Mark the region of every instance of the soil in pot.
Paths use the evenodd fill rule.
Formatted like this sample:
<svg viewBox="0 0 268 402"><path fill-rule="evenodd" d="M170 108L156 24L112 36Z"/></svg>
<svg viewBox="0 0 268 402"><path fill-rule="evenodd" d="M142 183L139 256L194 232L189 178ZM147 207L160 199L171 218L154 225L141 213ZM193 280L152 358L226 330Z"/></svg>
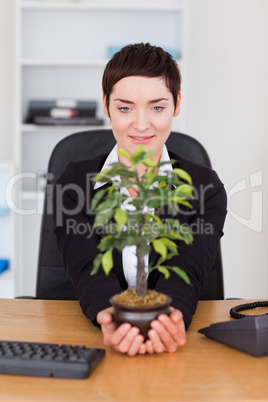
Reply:
<svg viewBox="0 0 268 402"><path fill-rule="evenodd" d="M165 314L169 315L171 310L170 309L171 298L167 295L158 293L153 290L148 290L145 298L139 297L135 289L128 289L125 291L116 295L110 300L112 307L112 312L113 320L117 327L123 323L127 322L134 326L137 326L140 330L141 334L148 340L147 334L150 328L150 322L157 318L161 314Z"/></svg>

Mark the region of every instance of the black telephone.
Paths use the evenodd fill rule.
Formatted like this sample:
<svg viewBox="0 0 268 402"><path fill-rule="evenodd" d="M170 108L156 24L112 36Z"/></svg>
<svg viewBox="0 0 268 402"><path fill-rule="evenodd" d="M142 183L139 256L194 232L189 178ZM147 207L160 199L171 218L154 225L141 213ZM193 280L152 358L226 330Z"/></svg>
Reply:
<svg viewBox="0 0 268 402"><path fill-rule="evenodd" d="M245 304L234 307L230 311L230 313L233 318L240 318L237 320L228 321L212 324L208 327L202 328L198 332L212 339L233 347L252 355L256 357L267 356L268 354L268 314L258 315L245 315L237 312L240 311L261 307L268 307L268 302L257 302L253 303Z"/></svg>

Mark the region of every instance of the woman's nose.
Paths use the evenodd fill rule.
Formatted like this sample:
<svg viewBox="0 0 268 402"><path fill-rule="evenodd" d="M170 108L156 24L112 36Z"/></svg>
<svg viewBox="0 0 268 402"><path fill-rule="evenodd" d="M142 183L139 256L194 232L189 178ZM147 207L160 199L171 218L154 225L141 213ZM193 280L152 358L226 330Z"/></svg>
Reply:
<svg viewBox="0 0 268 402"><path fill-rule="evenodd" d="M149 127L150 129L150 122L148 117L146 113L141 111L142 112L137 112L133 124L134 127L137 131L142 132L146 131Z"/></svg>

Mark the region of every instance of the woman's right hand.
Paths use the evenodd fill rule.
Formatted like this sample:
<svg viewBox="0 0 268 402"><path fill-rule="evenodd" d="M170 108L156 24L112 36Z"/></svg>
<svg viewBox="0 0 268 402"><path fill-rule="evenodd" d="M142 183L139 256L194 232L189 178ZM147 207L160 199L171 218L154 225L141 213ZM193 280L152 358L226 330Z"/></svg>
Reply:
<svg viewBox="0 0 268 402"><path fill-rule="evenodd" d="M146 347L144 343L144 338L139 332L141 331L136 327L132 327L129 323L125 323L116 328L114 323L112 319L111 311L111 307L106 309L99 312L97 316L97 321L101 326L102 331L103 335L103 341L105 346L111 346L116 352L126 353L130 356L134 356L138 354L146 354Z"/></svg>

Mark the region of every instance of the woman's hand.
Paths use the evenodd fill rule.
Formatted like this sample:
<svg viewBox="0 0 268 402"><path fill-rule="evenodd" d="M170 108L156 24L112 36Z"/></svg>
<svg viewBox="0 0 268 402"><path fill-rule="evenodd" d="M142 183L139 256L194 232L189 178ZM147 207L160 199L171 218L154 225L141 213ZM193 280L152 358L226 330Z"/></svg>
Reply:
<svg viewBox="0 0 268 402"><path fill-rule="evenodd" d="M104 345L108 346L112 346L115 350L122 353L126 353L131 356L138 354L142 354L146 353L146 349L143 336L139 334L140 330L136 327L132 327L129 323L125 323L121 325L116 329L115 325L112 320L111 308L107 308L107 309L100 311L97 316L97 320L100 325L102 330L103 336Z"/></svg>
<svg viewBox="0 0 268 402"><path fill-rule="evenodd" d="M186 342L186 335L185 326L182 313L178 310L171 308L171 312L170 316L162 314L158 317L158 319L151 322L151 328L148 332L149 339L145 342L146 352L150 354L157 353L169 352L171 353L176 351L179 346L183 346Z"/></svg>
<svg viewBox="0 0 268 402"><path fill-rule="evenodd" d="M132 327L128 322L121 325L116 329L115 325L112 320L111 308L108 308L98 313L97 318L98 323L101 325L103 336L104 345L113 347L117 352L126 353L131 356L147 353L151 354L156 353L171 352L175 352L179 346L186 344L186 333L182 313L178 310L172 309L170 316L165 315L163 314L159 316L157 320L152 321L151 328L148 333L149 338L144 344L144 337L139 333L139 329L136 327Z"/></svg>

